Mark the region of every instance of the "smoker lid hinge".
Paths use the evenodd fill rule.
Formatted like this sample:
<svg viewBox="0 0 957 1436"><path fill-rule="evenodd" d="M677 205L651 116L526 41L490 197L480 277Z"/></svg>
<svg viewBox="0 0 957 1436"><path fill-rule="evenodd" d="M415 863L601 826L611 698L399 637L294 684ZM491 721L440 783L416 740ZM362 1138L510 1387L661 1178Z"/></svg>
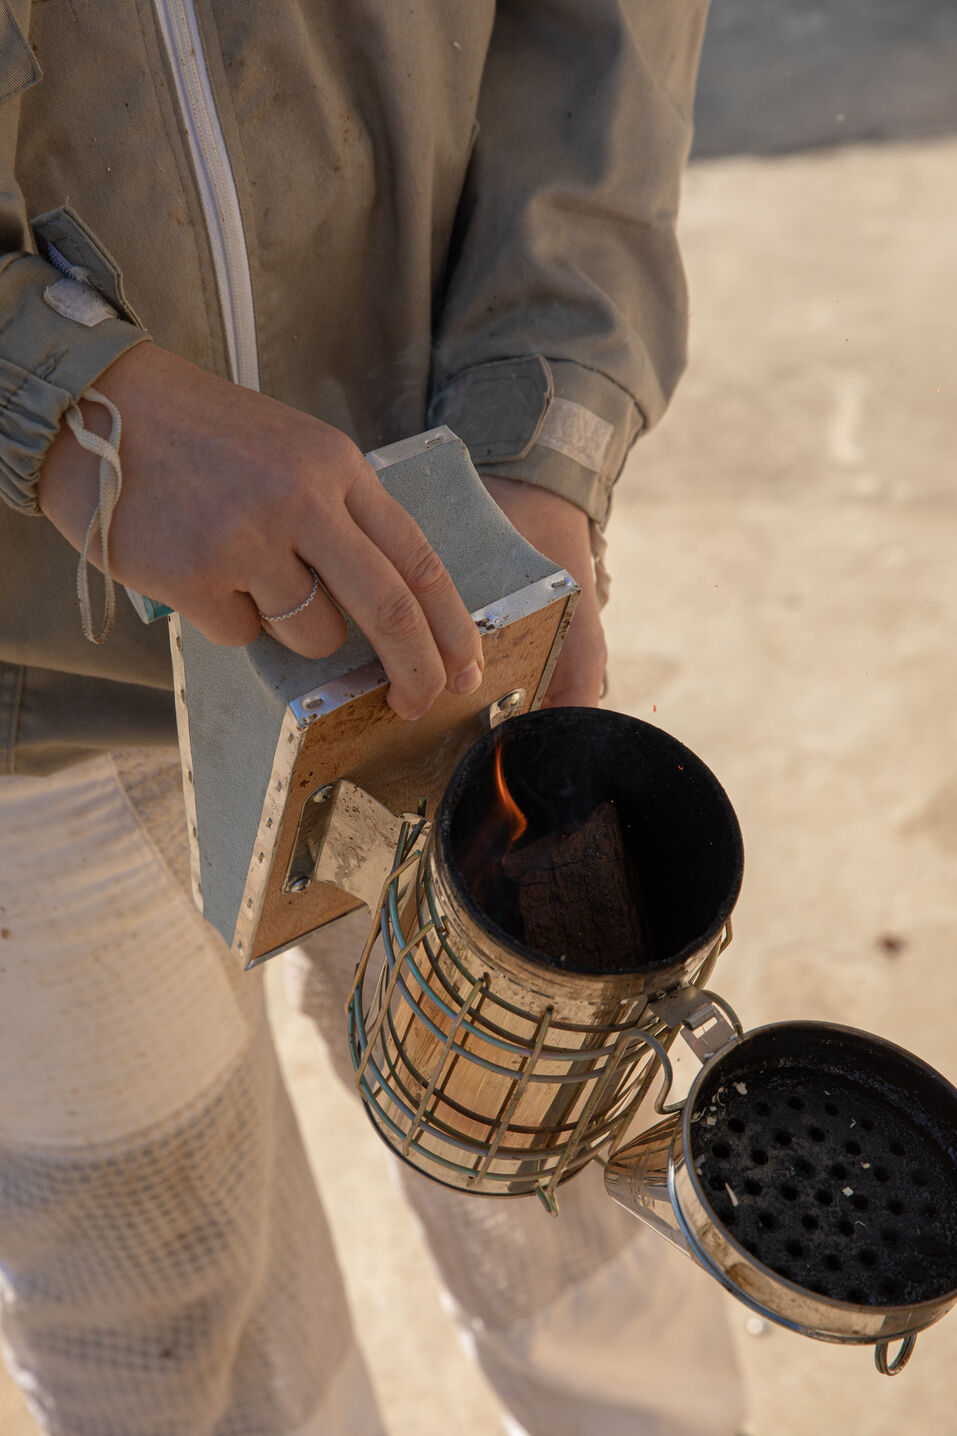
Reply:
<svg viewBox="0 0 957 1436"><path fill-rule="evenodd" d="M506 720L523 712L526 704L527 691L523 686L507 693L490 705L485 714L485 725L487 730L491 730L505 722Z"/></svg>
<svg viewBox="0 0 957 1436"><path fill-rule="evenodd" d="M704 990L690 986L679 988L653 1001L650 1007L655 1016L670 1027L679 1027L685 1041L702 1063L706 1061L741 1035L741 1026L736 1016L723 1000Z"/></svg>

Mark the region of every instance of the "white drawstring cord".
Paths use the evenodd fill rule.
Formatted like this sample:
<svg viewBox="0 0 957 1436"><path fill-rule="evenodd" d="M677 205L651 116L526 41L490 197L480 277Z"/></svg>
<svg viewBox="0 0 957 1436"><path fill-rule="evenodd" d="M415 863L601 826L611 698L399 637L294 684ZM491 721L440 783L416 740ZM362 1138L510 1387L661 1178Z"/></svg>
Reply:
<svg viewBox="0 0 957 1436"><path fill-rule="evenodd" d="M109 541L111 522L123 487L119 448L122 426L120 412L109 399L94 388L88 388L82 398L103 405L111 415L111 429L108 440L87 429L78 404L74 404L66 411L66 420L78 443L85 449L99 456L99 500L88 527L77 570L77 592L84 636L93 643L101 645L108 637L115 623L116 606L115 587L110 568ZM102 570L105 588L103 621L98 632L94 631L88 572L90 544L96 531L100 538Z"/></svg>

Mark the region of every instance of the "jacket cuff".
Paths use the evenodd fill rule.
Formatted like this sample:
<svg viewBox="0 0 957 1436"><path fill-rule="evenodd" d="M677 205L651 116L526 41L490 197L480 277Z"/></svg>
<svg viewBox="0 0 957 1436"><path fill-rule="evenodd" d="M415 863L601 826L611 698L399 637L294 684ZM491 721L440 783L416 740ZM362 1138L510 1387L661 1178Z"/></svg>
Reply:
<svg viewBox="0 0 957 1436"><path fill-rule="evenodd" d="M116 308L88 285L64 276L38 256L12 254L0 261L0 464L0 498L17 511L39 513L36 495L37 475L64 414L123 352L149 337L143 330L117 316Z"/></svg>
<svg viewBox="0 0 957 1436"><path fill-rule="evenodd" d="M477 470L543 486L576 504L601 526L608 518L613 488L629 450L643 427L643 417L632 397L604 374L567 360L550 360L537 355L490 362L458 372L430 401L429 426L446 425L464 441Z"/></svg>

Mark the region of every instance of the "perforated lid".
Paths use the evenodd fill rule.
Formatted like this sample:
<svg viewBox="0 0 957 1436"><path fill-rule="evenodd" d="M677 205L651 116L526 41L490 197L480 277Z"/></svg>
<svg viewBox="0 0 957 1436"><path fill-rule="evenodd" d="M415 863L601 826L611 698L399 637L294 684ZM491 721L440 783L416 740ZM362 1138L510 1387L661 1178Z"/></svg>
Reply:
<svg viewBox="0 0 957 1436"><path fill-rule="evenodd" d="M908 1054L865 1034L820 1024L795 1023L759 1030L714 1063L696 1096L690 1122L691 1158L701 1194L719 1222L738 1245L776 1273L826 1298L866 1306L900 1306L935 1300L957 1289L957 1095L945 1080Z"/></svg>

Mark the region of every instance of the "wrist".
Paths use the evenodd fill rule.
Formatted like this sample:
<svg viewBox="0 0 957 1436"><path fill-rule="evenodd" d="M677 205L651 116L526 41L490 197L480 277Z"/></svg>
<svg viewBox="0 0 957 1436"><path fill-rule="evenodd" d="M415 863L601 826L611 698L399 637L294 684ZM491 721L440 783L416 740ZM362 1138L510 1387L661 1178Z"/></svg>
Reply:
<svg viewBox="0 0 957 1436"><path fill-rule="evenodd" d="M37 480L37 502L42 513L72 541L78 519L85 512L88 518L94 505L97 488L98 458L78 444L64 417L39 469ZM144 391L144 373L156 348L150 341L144 341L120 355L100 376L94 387L116 406L122 417L126 417L132 394ZM110 417L102 405L88 401L82 395L77 402L86 429L105 438L110 434Z"/></svg>
<svg viewBox="0 0 957 1436"><path fill-rule="evenodd" d="M488 491L520 532L545 555L569 570L583 588L592 581L592 558L591 521L584 509L553 491L524 481L486 473L481 476Z"/></svg>

